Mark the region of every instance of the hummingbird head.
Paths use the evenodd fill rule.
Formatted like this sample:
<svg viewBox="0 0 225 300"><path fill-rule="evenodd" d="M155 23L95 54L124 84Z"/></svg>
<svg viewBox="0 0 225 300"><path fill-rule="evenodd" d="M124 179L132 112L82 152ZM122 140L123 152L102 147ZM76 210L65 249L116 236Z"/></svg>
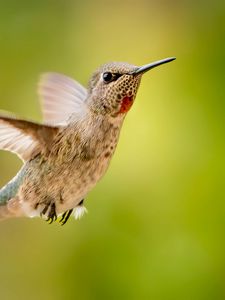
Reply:
<svg viewBox="0 0 225 300"><path fill-rule="evenodd" d="M104 115L108 115L112 117L116 117L120 115L125 115L131 107L134 101L141 79L142 75L149 70L155 67L160 65L171 61L176 58L168 58L162 60L139 67L126 63L118 62L114 62L103 65L99 69L95 71L91 78L89 82L89 86L88 90L89 94L88 101L92 111L96 113Z"/></svg>

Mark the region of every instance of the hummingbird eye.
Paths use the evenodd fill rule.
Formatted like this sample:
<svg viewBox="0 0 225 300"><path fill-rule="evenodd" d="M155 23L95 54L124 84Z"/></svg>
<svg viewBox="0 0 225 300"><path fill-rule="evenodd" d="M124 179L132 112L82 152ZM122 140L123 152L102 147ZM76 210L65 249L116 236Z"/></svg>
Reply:
<svg viewBox="0 0 225 300"><path fill-rule="evenodd" d="M109 83L111 80L112 82L113 77L112 73L108 72L104 72L106 73L103 73L103 78L104 82Z"/></svg>
<svg viewBox="0 0 225 300"><path fill-rule="evenodd" d="M116 80L123 74L116 73L107 72L103 73L103 79L105 83L108 83Z"/></svg>

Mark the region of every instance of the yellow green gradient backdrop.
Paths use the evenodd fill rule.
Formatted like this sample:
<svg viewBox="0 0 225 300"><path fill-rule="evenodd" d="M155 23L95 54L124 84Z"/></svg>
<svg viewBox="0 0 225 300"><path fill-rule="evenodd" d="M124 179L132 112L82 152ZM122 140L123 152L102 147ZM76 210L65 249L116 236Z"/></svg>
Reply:
<svg viewBox="0 0 225 300"><path fill-rule="evenodd" d="M219 1L79 1L47 0L31 1L1 0L0 5L0 107L5 110L12 111L23 117L41 121L36 86L40 73L48 71L58 71L73 77L85 85L92 71L101 64L112 60L125 61L139 65L170 56L177 56L176 61L153 70L144 77L135 103L125 121L117 150L106 176L90 194L85 202L89 212L79 223L72 219L64 228L56 224L50 225L39 219L17 219L0 222L0 298L12 300L23 299L77 299L81 300L120 299L139 299L220 300L225 298L225 133L225 91L225 1ZM21 162L14 155L0 151L0 184L4 185L19 169Z"/></svg>

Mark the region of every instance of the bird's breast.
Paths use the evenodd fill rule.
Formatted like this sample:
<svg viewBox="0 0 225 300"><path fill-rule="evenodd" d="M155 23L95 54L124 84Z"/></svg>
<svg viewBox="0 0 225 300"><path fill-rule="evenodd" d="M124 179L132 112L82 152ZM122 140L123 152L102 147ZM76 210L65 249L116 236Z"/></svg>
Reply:
<svg viewBox="0 0 225 300"><path fill-rule="evenodd" d="M92 189L105 173L108 167L116 147L119 135L119 128L110 126L107 130L101 132L101 127L96 136L95 132L94 134L84 141L81 139L81 143L77 143L73 146L73 139L66 135L67 144L64 140L60 141L55 149L48 158L38 157L29 163L29 171L23 185L20 190L20 197L27 202L33 210L38 204L47 201L55 201L57 208L57 212L60 213L77 205L88 193Z"/></svg>

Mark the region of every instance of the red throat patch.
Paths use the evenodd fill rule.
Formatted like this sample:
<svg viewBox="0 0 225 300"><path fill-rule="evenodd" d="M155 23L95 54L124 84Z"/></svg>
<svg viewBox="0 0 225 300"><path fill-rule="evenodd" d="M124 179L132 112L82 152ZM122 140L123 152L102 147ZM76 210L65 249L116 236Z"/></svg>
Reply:
<svg viewBox="0 0 225 300"><path fill-rule="evenodd" d="M133 98L132 96L130 97L127 96L123 98L121 106L119 113L127 113L131 107L133 103Z"/></svg>

